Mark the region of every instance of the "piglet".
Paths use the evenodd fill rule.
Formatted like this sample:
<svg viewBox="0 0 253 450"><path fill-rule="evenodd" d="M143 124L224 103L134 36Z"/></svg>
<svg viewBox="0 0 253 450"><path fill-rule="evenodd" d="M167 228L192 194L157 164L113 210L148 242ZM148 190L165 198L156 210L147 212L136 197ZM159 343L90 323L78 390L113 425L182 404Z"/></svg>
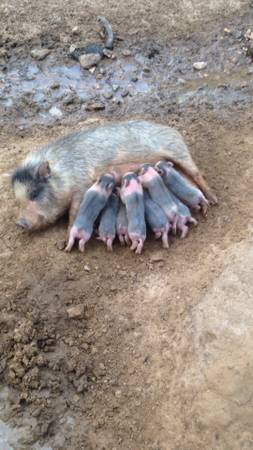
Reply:
<svg viewBox="0 0 253 450"><path fill-rule="evenodd" d="M178 209L176 204L173 199L160 176L151 164L142 164L139 170L139 179L142 185L148 192L152 200L156 203L162 208L166 215L169 221L173 226L177 220L177 213Z"/></svg>
<svg viewBox="0 0 253 450"><path fill-rule="evenodd" d="M172 229L174 235L178 231L182 232L181 233L180 238L185 238L188 233L189 229L187 225L187 223L191 223L196 226L197 226L198 222L194 217L192 217L191 213L188 207L183 203L175 196L171 193L171 195L178 207L178 215L177 220Z"/></svg>
<svg viewBox="0 0 253 450"><path fill-rule="evenodd" d="M82 253L84 251L86 242L89 240L93 232L93 226L99 214L105 206L109 197L113 190L115 183L113 176L109 174L104 174L88 189L84 195L78 214L73 225L70 230L68 242L65 250L70 252L76 239L79 239L79 249Z"/></svg>
<svg viewBox="0 0 253 450"><path fill-rule="evenodd" d="M136 253L140 254L142 250L144 242L146 238L146 227L144 207L143 194L143 190L140 182L137 176L134 172L127 172L122 178L121 188L120 193L121 201L125 204L126 208L128 224L128 234L130 239L132 243L131 250L136 250Z"/></svg>
<svg viewBox="0 0 253 450"><path fill-rule="evenodd" d="M116 236L116 226L117 216L119 204L119 198L116 193L112 193L108 200L106 205L101 214L101 216L98 230L99 236L97 239L102 241L106 243L108 250L112 251L113 249L112 245L114 240Z"/></svg>
<svg viewBox="0 0 253 450"><path fill-rule="evenodd" d="M125 205L121 202L120 203L120 207L117 216L116 225L116 229L119 240L121 244L121 245L125 245L125 243L130 246L130 241L128 233L128 225L127 214Z"/></svg>
<svg viewBox="0 0 253 450"><path fill-rule="evenodd" d="M202 192L196 187L191 184L177 171L173 168L173 163L165 161L159 161L154 167L161 176L163 180L165 185L183 202L193 209L198 211L202 208L203 215L206 215L209 203Z"/></svg>
<svg viewBox="0 0 253 450"><path fill-rule="evenodd" d="M168 238L168 234L170 227L167 216L161 207L156 203L152 200L150 196L146 190L144 190L144 199L145 215L146 221L149 226L154 233L156 239L162 238L163 248L169 248Z"/></svg>

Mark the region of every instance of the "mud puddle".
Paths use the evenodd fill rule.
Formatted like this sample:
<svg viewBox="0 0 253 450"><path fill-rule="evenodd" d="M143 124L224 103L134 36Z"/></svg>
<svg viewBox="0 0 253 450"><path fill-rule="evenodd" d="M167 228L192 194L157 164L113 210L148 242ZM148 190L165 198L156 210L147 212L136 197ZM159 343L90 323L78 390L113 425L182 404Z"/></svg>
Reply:
<svg viewBox="0 0 253 450"><path fill-rule="evenodd" d="M227 29L219 25L207 34L200 33L181 39L172 39L168 42L159 43L146 41L138 42L130 41L116 42L112 58L104 58L99 65L89 70L84 70L78 62L72 60L68 54L68 48L59 48L60 44L55 42L49 51L49 55L42 61L34 60L30 53L34 45L31 41L28 48L11 48L10 43L3 47L4 52L0 62L0 125L14 121L17 126L31 127L36 124L49 125L57 121L70 122L86 118L95 112L107 116L113 114L121 115L151 113L166 114L170 112L177 112L190 106L213 109L219 108L220 112L237 105L243 106L251 104L253 91L253 66L250 59L246 54L247 39L245 37L247 26L239 24L235 20ZM200 71L193 67L197 61L205 64Z"/></svg>

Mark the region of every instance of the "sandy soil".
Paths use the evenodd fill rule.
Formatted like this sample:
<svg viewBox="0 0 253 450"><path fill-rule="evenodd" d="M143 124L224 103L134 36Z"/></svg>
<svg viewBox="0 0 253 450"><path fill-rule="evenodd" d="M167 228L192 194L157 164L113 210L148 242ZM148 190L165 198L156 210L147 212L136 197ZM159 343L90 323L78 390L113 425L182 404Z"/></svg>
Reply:
<svg viewBox="0 0 253 450"><path fill-rule="evenodd" d="M75 251L67 256L62 250L67 225L64 220L44 232L29 235L15 227L17 209L6 175L32 149L70 131L67 126L59 125L52 128L33 128L25 132L16 129L10 134L10 126L3 129L0 147L1 198L0 233L1 296L0 303L0 373L2 388L0 395L4 401L0 410L0 418L24 432L10 448L68 450L110 449L119 450L251 450L253 445L252 390L253 369L251 360L252 336L252 226L253 126L251 110L239 106L223 115L219 110L199 112L190 108L179 115L167 116L164 122L177 127L184 135L194 158L219 197L219 205L210 209L206 219L200 218L199 226L183 241L172 239L170 251L162 250L159 242L149 241L139 258L117 244L113 253L108 253L101 243L91 242L84 256ZM67 309L82 304L82 313L79 319L69 319ZM23 10L31 23L31 3L26 3ZM58 2L55 6L56 16L63 20L64 16ZM0 449L8 449L3 438L0 433ZM93 7L88 5L86 13L91 19ZM133 30L136 23L132 12L130 24ZM19 20L14 12L13 20L16 27ZM79 122L73 129L79 129L85 123ZM118 18L119 5L113 13ZM20 38L18 30L12 34Z"/></svg>

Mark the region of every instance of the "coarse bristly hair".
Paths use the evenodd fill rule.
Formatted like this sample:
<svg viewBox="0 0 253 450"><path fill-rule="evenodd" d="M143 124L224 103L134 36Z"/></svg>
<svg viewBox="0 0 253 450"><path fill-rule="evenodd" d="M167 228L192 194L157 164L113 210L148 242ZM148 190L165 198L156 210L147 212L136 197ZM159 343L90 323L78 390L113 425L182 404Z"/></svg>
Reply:
<svg viewBox="0 0 253 450"><path fill-rule="evenodd" d="M25 198L33 201L37 199L42 195L46 188L48 184L48 179L44 176L40 174L36 168L32 166L27 165L17 168L13 174L11 178L11 182L14 187L15 191L17 197L25 199Z"/></svg>

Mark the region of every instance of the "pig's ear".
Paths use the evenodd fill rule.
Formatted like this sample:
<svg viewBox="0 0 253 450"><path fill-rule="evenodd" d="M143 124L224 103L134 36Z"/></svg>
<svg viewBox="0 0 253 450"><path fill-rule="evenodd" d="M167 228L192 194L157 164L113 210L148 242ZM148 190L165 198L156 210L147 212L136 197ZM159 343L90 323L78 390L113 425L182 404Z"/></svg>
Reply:
<svg viewBox="0 0 253 450"><path fill-rule="evenodd" d="M51 171L50 166L48 161L44 161L42 162L41 162L37 170L36 174L39 179L42 180L47 181L51 174Z"/></svg>
<svg viewBox="0 0 253 450"><path fill-rule="evenodd" d="M167 166L172 167L175 165L170 161L167 161Z"/></svg>

